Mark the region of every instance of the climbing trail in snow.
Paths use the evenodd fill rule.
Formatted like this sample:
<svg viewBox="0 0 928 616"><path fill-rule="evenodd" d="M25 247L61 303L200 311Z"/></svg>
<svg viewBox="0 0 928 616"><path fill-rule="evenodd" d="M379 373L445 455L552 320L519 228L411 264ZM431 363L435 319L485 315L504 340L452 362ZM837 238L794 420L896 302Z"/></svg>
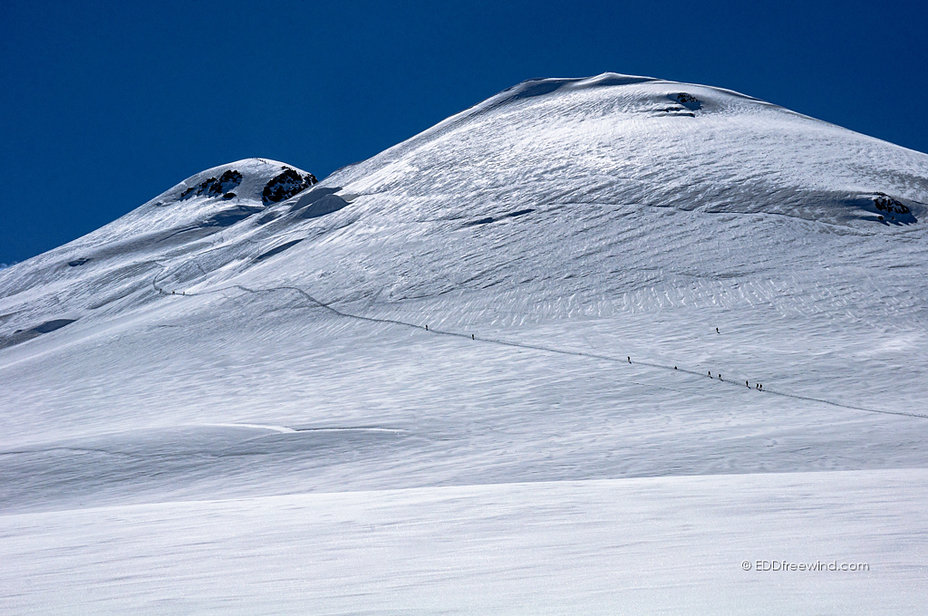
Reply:
<svg viewBox="0 0 928 616"><path fill-rule="evenodd" d="M294 286L282 286L263 289L252 289L239 284L201 292L181 292L182 296L196 296L222 292L231 289L237 289L251 294L287 291L296 292L313 304L329 311L341 317L363 321L401 326L423 331L429 334L456 337L479 342L556 354L588 358L622 364L631 363L652 368L703 377L703 372L674 365L668 365L645 361L633 360L628 356L624 358L582 351L566 350L553 347L501 339L478 337L473 333L462 333L442 330L400 320L371 317L345 312L317 299L301 288ZM928 414L877 409L840 403L830 400L765 388L752 390L759 394L765 394L824 404L844 409L870 413L928 419ZM741 389L740 383L713 378L713 382ZM160 288L153 281L153 286L161 293L167 295L171 294Z"/></svg>

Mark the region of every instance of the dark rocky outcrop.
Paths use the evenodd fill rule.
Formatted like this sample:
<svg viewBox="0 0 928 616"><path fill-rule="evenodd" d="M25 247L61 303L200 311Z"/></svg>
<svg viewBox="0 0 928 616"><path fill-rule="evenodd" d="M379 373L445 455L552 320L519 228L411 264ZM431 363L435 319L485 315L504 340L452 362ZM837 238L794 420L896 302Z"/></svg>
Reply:
<svg viewBox="0 0 928 616"><path fill-rule="evenodd" d="M674 104L670 106L656 109L654 111L669 115L680 116L695 117L695 111L702 109L702 103L694 96L688 93L682 92L665 95Z"/></svg>
<svg viewBox="0 0 928 616"><path fill-rule="evenodd" d="M301 175L294 169L285 167L283 172L271 179L266 185L262 193L262 199L265 204L276 203L290 198L317 183L318 181L314 175L310 174Z"/></svg>
<svg viewBox="0 0 928 616"><path fill-rule="evenodd" d="M894 214L910 214L910 209L902 203L886 194L878 192L874 194L873 203L877 210Z"/></svg>
<svg viewBox="0 0 928 616"><path fill-rule="evenodd" d="M682 105L693 111L701 109L702 104L696 97L688 93L682 92L684 93L678 93L670 96L671 99L676 101Z"/></svg>
<svg viewBox="0 0 928 616"><path fill-rule="evenodd" d="M187 188L180 196L180 199L186 199L195 196L200 196L204 195L213 197L221 195L228 199L225 195L230 194L234 197L235 195L229 191L235 188L242 182L243 178L242 173L231 169L224 172L219 178L211 177L207 179L195 186Z"/></svg>

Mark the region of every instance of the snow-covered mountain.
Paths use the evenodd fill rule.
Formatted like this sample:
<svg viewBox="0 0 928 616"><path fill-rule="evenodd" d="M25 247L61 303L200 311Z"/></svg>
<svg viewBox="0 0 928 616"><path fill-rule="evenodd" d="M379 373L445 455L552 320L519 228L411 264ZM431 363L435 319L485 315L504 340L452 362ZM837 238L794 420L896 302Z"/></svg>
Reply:
<svg viewBox="0 0 928 616"><path fill-rule="evenodd" d="M87 611L389 613L394 611L508 613L719 612L760 613L787 610L917 613L925 587L923 511L928 502L926 230L928 157L729 90L608 73L592 78L526 81L325 180L275 160L249 159L203 171L84 238L0 271L0 561L0 605L4 614L84 604ZM867 563L867 572L765 573L756 561Z"/></svg>

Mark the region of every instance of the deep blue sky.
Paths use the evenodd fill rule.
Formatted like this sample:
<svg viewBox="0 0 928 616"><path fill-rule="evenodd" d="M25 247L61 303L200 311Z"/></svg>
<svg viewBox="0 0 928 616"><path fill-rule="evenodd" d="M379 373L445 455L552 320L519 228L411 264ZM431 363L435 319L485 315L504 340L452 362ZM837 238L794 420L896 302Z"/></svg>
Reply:
<svg viewBox="0 0 928 616"><path fill-rule="evenodd" d="M102 226L199 170L250 156L268 157L293 164L322 177L341 166L368 157L509 86L532 77L576 77L615 71L726 87L923 152L928 152L928 45L924 33L928 10L922 2L669 2L454 2L283 1L251 2L197 0L117 3L0 0L0 264L23 260Z"/></svg>

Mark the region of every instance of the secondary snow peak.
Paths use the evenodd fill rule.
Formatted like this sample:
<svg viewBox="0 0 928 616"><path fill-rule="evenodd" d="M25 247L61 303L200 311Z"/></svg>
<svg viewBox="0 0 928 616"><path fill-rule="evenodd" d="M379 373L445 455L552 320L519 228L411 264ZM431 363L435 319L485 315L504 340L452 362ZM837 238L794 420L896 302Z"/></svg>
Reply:
<svg viewBox="0 0 928 616"><path fill-rule="evenodd" d="M203 198L242 199L261 202L265 204L275 203L288 198L317 183L316 177L312 174L280 162L261 158L249 158L206 170L188 178L170 190L156 198L155 205L163 206L198 197Z"/></svg>

